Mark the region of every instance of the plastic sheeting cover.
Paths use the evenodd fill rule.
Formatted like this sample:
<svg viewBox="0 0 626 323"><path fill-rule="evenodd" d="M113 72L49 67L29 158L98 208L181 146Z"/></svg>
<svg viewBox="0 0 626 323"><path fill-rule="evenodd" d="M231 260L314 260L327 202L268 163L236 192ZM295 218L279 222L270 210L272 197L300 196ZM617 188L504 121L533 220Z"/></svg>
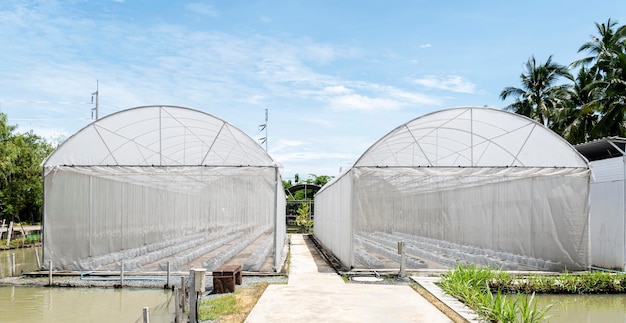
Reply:
<svg viewBox="0 0 626 323"><path fill-rule="evenodd" d="M355 164L355 166L403 167L410 166L465 166L469 167L476 166L566 167L587 167L586 162L577 151L560 137L534 121L516 114L494 109L469 107L444 110L417 118L397 128L385 136L368 149Z"/></svg>
<svg viewBox="0 0 626 323"><path fill-rule="evenodd" d="M222 120L213 116L193 109L171 106L145 106L122 111L93 122L68 139L44 162L44 166L65 165L164 165L255 166L266 166L275 164L272 159L257 142L237 128Z"/></svg>

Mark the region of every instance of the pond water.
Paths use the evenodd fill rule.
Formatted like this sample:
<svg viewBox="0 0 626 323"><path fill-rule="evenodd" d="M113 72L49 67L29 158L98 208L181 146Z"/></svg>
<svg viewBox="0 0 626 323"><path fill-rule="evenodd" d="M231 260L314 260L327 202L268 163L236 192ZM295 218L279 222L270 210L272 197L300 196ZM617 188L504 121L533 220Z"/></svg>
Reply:
<svg viewBox="0 0 626 323"><path fill-rule="evenodd" d="M15 254L15 267L16 275L26 272L39 270L36 256L41 257L41 247L36 248L25 248L6 250L0 251L0 278L8 277L11 276L13 254Z"/></svg>
<svg viewBox="0 0 626 323"><path fill-rule="evenodd" d="M535 295L538 307L544 307L550 304L554 304L547 314L549 317L545 322L558 323L585 323L608 322L626 322L626 295L621 294L583 295L544 295Z"/></svg>
<svg viewBox="0 0 626 323"><path fill-rule="evenodd" d="M138 289L80 288L17 287L12 286L0 287L0 322L91 322L95 323L124 322L143 322L143 308L148 306L150 323L173 322L174 316L174 302L171 291L167 290Z"/></svg>

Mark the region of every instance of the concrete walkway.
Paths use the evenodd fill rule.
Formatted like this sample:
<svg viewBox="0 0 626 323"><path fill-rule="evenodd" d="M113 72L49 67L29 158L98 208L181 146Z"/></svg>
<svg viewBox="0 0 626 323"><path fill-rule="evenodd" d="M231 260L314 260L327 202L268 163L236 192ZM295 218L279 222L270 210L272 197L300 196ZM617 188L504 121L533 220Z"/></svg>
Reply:
<svg viewBox="0 0 626 323"><path fill-rule="evenodd" d="M307 236L291 234L291 250L288 285L269 285L245 321L249 323L284 322L451 322L451 320L409 286L345 283L319 255Z"/></svg>

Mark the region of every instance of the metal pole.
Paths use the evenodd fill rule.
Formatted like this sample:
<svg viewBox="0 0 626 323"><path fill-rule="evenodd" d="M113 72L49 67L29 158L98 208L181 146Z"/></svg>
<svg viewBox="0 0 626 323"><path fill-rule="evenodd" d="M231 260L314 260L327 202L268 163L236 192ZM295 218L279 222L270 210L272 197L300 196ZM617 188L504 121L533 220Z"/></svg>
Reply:
<svg viewBox="0 0 626 323"><path fill-rule="evenodd" d="M99 118L99 88L98 79L97 82L97 89L96 91L92 93L92 104L93 102L93 97L95 96L96 101L95 104L95 108L91 110L94 111L95 111L95 120L97 121ZM93 115L92 116L93 118Z"/></svg>

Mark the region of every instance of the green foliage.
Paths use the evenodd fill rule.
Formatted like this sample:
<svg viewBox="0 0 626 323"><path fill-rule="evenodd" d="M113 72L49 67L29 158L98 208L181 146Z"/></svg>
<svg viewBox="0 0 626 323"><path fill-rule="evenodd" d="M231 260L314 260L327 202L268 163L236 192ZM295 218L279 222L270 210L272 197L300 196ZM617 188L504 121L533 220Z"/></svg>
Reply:
<svg viewBox="0 0 626 323"><path fill-rule="evenodd" d="M524 277L504 279L497 277L491 280L489 283L490 288L515 293L567 293L587 294L600 293L622 293L626 292L626 274L598 271L589 271L578 274L574 274L566 272L558 275L536 275Z"/></svg>
<svg viewBox="0 0 626 323"><path fill-rule="evenodd" d="M465 266L459 265L456 269L448 272L441 276L440 287L449 294L457 298L475 311L482 317L489 321L506 322L539 322L543 320L552 305L542 308L537 308L534 299L535 293L583 294L598 293L626 293L626 274L601 271L590 271L575 274L567 272L556 275L525 275L513 276L507 273L473 265Z"/></svg>
<svg viewBox="0 0 626 323"><path fill-rule="evenodd" d="M10 221L20 221L39 222L41 218L43 198L42 172L41 163L53 150L52 145L36 135L29 133L19 134L15 133L16 127L7 124L7 117L4 113L0 113L0 218Z"/></svg>
<svg viewBox="0 0 626 323"><path fill-rule="evenodd" d="M571 143L575 144L610 136L626 136L626 26L620 26L609 18L605 23L596 23L597 35L591 36L591 40L585 43L579 48L579 52L587 52L589 56L571 63L568 68L552 62L551 55L545 63L538 63L532 55L520 77L522 87L506 87L499 96L503 101L509 97L516 99L506 109L534 119L558 133ZM574 68L579 68L577 76L573 77L569 71Z"/></svg>
<svg viewBox="0 0 626 323"><path fill-rule="evenodd" d="M490 268L478 267L474 265L466 266L459 265L456 269L448 272L441 276L442 279L440 284L441 288L449 294L454 296L471 308L475 310L479 315L489 321L498 322L539 322L543 320L550 307L540 309L536 308L536 303L534 303L534 293L530 296L521 293L505 295L500 290L492 291L490 284L495 280L502 280L511 281L508 274L491 270Z"/></svg>
<svg viewBox="0 0 626 323"><path fill-rule="evenodd" d="M314 224L314 222L310 217L310 207L308 203L303 202L297 210L297 214L295 222L298 227L300 227L302 232L309 233L311 228Z"/></svg>

